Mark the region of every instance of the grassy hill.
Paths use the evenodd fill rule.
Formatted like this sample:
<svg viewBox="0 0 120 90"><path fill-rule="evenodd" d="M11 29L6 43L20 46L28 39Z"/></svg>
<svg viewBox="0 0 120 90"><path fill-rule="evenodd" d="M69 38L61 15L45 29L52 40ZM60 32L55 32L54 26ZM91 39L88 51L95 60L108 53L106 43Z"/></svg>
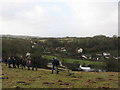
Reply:
<svg viewBox="0 0 120 90"><path fill-rule="evenodd" d="M2 87L5 88L19 88L17 87L24 88L118 88L118 73L116 72L73 72L71 71L72 74L70 75L68 75L67 71L62 71L58 74L51 74L51 70L47 69L38 69L38 71L27 70L27 68L23 70L22 69L14 68L7 68L3 63L2 70L2 75L0 75L0 77L2 77L5 79L2 79Z"/></svg>

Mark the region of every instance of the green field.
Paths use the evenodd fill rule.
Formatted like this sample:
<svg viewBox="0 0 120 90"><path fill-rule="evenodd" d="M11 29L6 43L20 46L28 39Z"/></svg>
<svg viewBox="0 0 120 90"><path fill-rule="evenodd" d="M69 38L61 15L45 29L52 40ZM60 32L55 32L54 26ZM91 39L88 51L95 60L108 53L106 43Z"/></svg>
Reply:
<svg viewBox="0 0 120 90"><path fill-rule="evenodd" d="M74 59L70 59L66 58L62 59L58 57L57 56L58 59L63 60L65 61L63 62L71 63L78 62L80 64L84 64L82 63L88 64L89 63L91 65L104 65L106 63L102 62L98 62L92 61L82 60ZM55 56L48 55L44 55L43 57L49 60L52 60L53 56L54 58Z"/></svg>
<svg viewBox="0 0 120 90"><path fill-rule="evenodd" d="M60 71L60 73L58 74L51 74L51 70L47 69L39 69L38 71L34 71L25 69L25 70L14 68L7 68L3 63L2 68L2 75L0 77L7 77L7 78L2 80L2 87L5 88L17 88L15 87L24 88L118 88L118 73L116 72L73 72L71 71L72 74L70 75L65 71Z"/></svg>
<svg viewBox="0 0 120 90"><path fill-rule="evenodd" d="M45 40L39 40L37 41L44 42L45 42Z"/></svg>

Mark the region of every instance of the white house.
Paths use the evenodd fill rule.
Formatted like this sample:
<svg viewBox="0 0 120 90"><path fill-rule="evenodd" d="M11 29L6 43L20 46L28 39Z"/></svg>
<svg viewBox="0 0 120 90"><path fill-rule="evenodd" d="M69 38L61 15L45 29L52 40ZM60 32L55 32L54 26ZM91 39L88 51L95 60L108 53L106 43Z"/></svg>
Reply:
<svg viewBox="0 0 120 90"><path fill-rule="evenodd" d="M77 52L79 53L82 53L83 51L83 49L81 48L80 49L79 48Z"/></svg>
<svg viewBox="0 0 120 90"><path fill-rule="evenodd" d="M65 52L63 51L66 51L66 49L67 48L63 47L62 46L61 51Z"/></svg>
<svg viewBox="0 0 120 90"><path fill-rule="evenodd" d="M64 52L68 51L65 49L60 50L63 52Z"/></svg>

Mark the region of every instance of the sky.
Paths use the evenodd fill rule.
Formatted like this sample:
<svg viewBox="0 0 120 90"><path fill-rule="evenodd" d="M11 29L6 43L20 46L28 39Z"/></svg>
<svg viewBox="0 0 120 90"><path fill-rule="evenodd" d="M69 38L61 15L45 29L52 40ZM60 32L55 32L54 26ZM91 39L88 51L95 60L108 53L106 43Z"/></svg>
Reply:
<svg viewBox="0 0 120 90"><path fill-rule="evenodd" d="M120 0L0 0L0 34L22 35L36 36L45 37L64 37L68 36L75 37L91 37L97 35L104 35L109 36L118 35L118 1Z"/></svg>

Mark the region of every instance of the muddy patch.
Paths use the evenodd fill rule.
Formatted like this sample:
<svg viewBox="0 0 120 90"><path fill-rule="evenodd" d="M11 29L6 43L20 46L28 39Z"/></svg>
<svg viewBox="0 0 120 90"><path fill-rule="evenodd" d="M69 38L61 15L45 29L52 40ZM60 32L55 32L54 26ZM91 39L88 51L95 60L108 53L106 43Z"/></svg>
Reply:
<svg viewBox="0 0 120 90"><path fill-rule="evenodd" d="M64 85L71 85L68 83L64 83Z"/></svg>
<svg viewBox="0 0 120 90"><path fill-rule="evenodd" d="M65 85L63 83L59 83L59 85Z"/></svg>
<svg viewBox="0 0 120 90"><path fill-rule="evenodd" d="M19 82L15 82L18 83L27 83L23 81L17 81Z"/></svg>
<svg viewBox="0 0 120 90"><path fill-rule="evenodd" d="M49 82L43 82L43 84L49 84Z"/></svg>
<svg viewBox="0 0 120 90"><path fill-rule="evenodd" d="M22 87L17 86L14 88L19 89Z"/></svg>
<svg viewBox="0 0 120 90"><path fill-rule="evenodd" d="M15 83L19 84L28 85L29 85L31 84L23 81L19 81Z"/></svg>
<svg viewBox="0 0 120 90"><path fill-rule="evenodd" d="M55 83L51 82L43 82L43 84L50 84L51 85Z"/></svg>
<svg viewBox="0 0 120 90"><path fill-rule="evenodd" d="M108 80L112 80L114 79L110 79Z"/></svg>
<svg viewBox="0 0 120 90"><path fill-rule="evenodd" d="M62 82L62 80L58 80L58 82Z"/></svg>
<svg viewBox="0 0 120 90"><path fill-rule="evenodd" d="M109 89L109 87L108 87L100 87L98 88Z"/></svg>

